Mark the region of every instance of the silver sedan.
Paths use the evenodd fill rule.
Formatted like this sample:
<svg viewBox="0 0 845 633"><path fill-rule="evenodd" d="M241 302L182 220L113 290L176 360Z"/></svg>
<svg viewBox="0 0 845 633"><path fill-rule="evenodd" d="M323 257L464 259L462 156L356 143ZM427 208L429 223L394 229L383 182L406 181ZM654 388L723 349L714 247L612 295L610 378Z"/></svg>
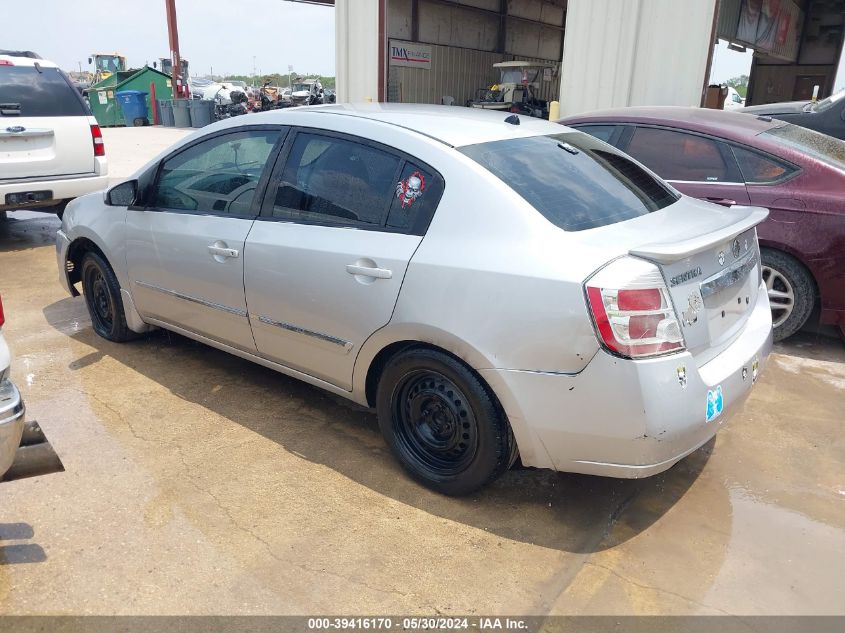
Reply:
<svg viewBox="0 0 845 633"><path fill-rule="evenodd" d="M57 240L60 281L71 294L84 293L96 333L112 341L126 341L160 326L318 386L376 410L384 438L408 472L423 483L446 494L465 494L491 481L520 458L523 465L615 477L642 477L663 471L709 440L740 407L757 379L771 345L771 317L761 271L755 226L767 216L763 209L721 207L687 198L629 157L593 137L541 120L460 107L373 105L340 105L268 112L216 123L183 140L110 191L81 198L68 205Z"/></svg>

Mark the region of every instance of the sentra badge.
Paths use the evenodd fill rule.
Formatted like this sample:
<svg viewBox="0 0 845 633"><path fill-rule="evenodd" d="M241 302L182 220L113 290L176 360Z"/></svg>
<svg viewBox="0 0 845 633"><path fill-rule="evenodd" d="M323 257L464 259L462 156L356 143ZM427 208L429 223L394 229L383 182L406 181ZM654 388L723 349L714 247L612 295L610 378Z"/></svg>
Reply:
<svg viewBox="0 0 845 633"><path fill-rule="evenodd" d="M670 286L676 286L683 283L695 278L701 275L702 271L700 267L697 267L675 276L670 279Z"/></svg>

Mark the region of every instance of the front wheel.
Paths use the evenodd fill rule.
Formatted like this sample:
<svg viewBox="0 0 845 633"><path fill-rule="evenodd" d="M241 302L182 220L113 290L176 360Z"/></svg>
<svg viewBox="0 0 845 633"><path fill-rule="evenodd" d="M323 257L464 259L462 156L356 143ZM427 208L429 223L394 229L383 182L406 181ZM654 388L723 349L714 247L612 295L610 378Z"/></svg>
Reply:
<svg viewBox="0 0 845 633"><path fill-rule="evenodd" d="M382 374L377 391L377 414L382 433L391 450L406 470L417 480L436 491L450 495L468 494L492 481L509 467L515 454L515 443L508 423L500 406L475 374L459 361L439 351L427 349L410 349L390 359Z"/></svg>
<svg viewBox="0 0 845 633"><path fill-rule="evenodd" d="M780 341L794 334L805 324L811 313L815 302L815 286L812 278L802 264L788 254L773 249L761 249L762 276L767 288L772 315L774 341Z"/></svg>
<svg viewBox="0 0 845 633"><path fill-rule="evenodd" d="M120 291L120 285L113 271L107 262L98 253L90 252L83 257L81 268L81 275L84 295L94 330L98 335L108 340L116 342L125 342L137 337L136 333L129 329L125 317Z"/></svg>

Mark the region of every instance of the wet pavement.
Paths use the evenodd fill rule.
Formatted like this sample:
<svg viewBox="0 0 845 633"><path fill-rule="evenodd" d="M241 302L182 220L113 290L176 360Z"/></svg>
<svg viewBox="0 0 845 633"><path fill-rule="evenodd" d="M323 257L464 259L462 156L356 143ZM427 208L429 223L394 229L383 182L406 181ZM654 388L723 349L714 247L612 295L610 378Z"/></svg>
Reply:
<svg viewBox="0 0 845 633"><path fill-rule="evenodd" d="M484 491L462 500L439 496L411 482L387 452L373 415L308 385L173 334L161 332L121 346L94 336L82 298L67 298L58 284L53 242L57 218L18 211L0 226L0 287L7 320L4 332L14 355L12 375L26 398L29 418L37 420L65 467L61 472L0 484L0 614L492 613L497 614L845 614L841 585L845 556L845 344L807 331L778 347L744 409L709 444L664 474L636 482L524 469L512 470Z"/></svg>

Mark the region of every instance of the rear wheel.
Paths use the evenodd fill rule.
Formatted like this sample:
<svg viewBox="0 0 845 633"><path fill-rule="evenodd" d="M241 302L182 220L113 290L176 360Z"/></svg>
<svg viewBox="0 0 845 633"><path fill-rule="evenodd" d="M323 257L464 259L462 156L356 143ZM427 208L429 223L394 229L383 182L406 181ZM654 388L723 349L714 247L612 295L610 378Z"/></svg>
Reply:
<svg viewBox="0 0 845 633"><path fill-rule="evenodd" d="M761 249L762 269L762 276L767 288L772 315L774 332L773 337L775 341L783 340L796 332L805 324L813 309L815 298L815 289L813 280L808 271L794 258L780 251L768 249Z"/></svg>
<svg viewBox="0 0 845 633"><path fill-rule="evenodd" d="M98 335L108 340L116 342L125 342L137 337L136 333L129 329L125 317L120 291L120 285L113 271L107 262L99 254L92 252L87 252L83 257L81 267L81 275L84 295L94 330Z"/></svg>
<svg viewBox="0 0 845 633"><path fill-rule="evenodd" d="M473 372L457 360L441 352L428 349L412 349L401 353L389 361L382 374L377 392L377 409L380 428L393 453L412 476L425 485L441 493L452 495L468 494L495 479L510 466L515 455L515 443L508 423L500 406Z"/></svg>

